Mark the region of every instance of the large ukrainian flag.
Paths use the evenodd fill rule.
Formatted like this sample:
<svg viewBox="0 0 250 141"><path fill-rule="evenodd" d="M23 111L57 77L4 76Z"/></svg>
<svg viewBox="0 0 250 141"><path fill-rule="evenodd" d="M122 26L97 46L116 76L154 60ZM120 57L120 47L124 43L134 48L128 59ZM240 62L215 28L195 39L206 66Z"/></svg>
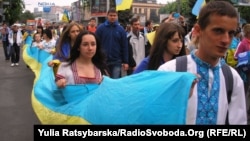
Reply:
<svg viewBox="0 0 250 141"><path fill-rule="evenodd" d="M112 79L108 77L104 77L103 82L99 85L95 84L77 85L69 85L62 89L57 88L53 71L47 64L52 58L51 54L37 48L28 46L31 44L31 37L28 37L26 44L24 45L23 58L35 74L35 78L32 93L32 105L35 112L42 124L107 124L185 124L185 120L190 88L192 83L195 78L195 74L180 72L177 73L173 72L147 71L138 74L125 77L118 79Z"/></svg>

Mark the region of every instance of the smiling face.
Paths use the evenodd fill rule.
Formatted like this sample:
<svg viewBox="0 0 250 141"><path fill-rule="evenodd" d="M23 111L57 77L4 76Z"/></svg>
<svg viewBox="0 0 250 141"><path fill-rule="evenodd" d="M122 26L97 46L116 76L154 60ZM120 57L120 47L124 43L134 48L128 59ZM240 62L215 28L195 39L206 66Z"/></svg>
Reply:
<svg viewBox="0 0 250 141"><path fill-rule="evenodd" d="M232 40L234 33L237 28L238 22L236 17L232 18L228 16L223 16L215 14L211 15L210 16L209 22L207 25L204 29L200 29L202 28L197 24L195 25L195 29L199 38L199 49L197 53L197 56L201 58L203 60L209 62L215 61L224 56Z"/></svg>

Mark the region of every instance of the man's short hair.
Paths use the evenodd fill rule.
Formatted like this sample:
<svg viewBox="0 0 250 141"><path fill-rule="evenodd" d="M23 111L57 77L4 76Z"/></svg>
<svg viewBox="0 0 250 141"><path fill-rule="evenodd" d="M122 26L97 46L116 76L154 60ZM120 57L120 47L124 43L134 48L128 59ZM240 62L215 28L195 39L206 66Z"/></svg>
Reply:
<svg viewBox="0 0 250 141"><path fill-rule="evenodd" d="M130 25L133 25L133 23L139 21L139 19L137 18L132 18L130 21Z"/></svg>
<svg viewBox="0 0 250 141"><path fill-rule="evenodd" d="M90 17L90 22L92 20L96 21L96 20L93 16L91 19Z"/></svg>
<svg viewBox="0 0 250 141"><path fill-rule="evenodd" d="M152 23L152 21L151 20L147 20L145 23L145 25L146 27Z"/></svg>
<svg viewBox="0 0 250 141"><path fill-rule="evenodd" d="M229 2L225 1L211 1L202 7L202 8L199 13L198 24L200 25L201 29L205 29L210 23L210 16L214 14L222 16L227 16L233 18L238 18L238 14L234 7Z"/></svg>
<svg viewBox="0 0 250 141"><path fill-rule="evenodd" d="M107 13L107 14L112 13L117 13L117 12L115 8L110 8Z"/></svg>

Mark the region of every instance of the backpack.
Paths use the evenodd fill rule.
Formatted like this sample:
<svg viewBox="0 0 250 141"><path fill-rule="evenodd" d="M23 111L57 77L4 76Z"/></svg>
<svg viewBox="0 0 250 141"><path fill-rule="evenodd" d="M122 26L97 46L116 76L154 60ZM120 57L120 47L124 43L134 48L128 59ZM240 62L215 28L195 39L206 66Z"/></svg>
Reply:
<svg viewBox="0 0 250 141"><path fill-rule="evenodd" d="M231 101L231 99L233 84L233 76L230 68L226 63L222 65L222 71L225 79L227 94L228 105ZM187 70L187 56L179 56L181 57L176 57L176 71L179 72L186 72ZM228 110L227 113L225 124L228 125L229 125L228 116Z"/></svg>

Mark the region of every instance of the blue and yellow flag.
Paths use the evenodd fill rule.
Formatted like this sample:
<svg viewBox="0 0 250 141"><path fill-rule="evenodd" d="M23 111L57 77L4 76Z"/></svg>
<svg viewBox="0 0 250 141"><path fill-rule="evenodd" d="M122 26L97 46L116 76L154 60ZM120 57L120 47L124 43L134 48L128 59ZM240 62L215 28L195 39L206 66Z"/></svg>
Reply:
<svg viewBox="0 0 250 141"><path fill-rule="evenodd" d="M134 0L116 0L116 10L118 11L127 10L125 9L130 9L132 5L133 1Z"/></svg>
<svg viewBox="0 0 250 141"><path fill-rule="evenodd" d="M65 9L62 17L62 22L69 22L69 14L68 10Z"/></svg>
<svg viewBox="0 0 250 141"><path fill-rule="evenodd" d="M176 124L185 124L186 113L191 84L195 78L195 75L187 72L174 72L152 71L146 71L133 75L128 76L118 79L113 79L105 76L101 84L90 84L68 85L64 88L58 88L55 83L55 77L52 68L46 64L52 59L52 55L44 51L34 47L33 48L29 47L31 39L29 36L28 40L24 46L23 57L24 60L30 67L35 74L35 79L32 92L32 106L37 116L42 124L89 124L93 125L108 124Z"/></svg>
<svg viewBox="0 0 250 141"><path fill-rule="evenodd" d="M203 7L206 3L206 1L204 0L197 0L193 8L192 9L192 14L195 14L193 15L198 16L201 8L202 8L202 5Z"/></svg>

